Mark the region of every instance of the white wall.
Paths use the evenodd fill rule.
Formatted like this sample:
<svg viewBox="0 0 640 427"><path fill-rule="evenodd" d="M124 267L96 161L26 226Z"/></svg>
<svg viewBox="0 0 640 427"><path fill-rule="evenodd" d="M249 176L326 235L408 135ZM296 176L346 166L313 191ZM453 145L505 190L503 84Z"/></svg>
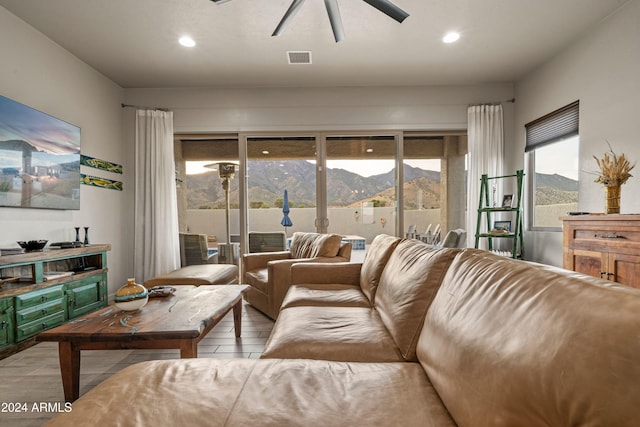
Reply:
<svg viewBox="0 0 640 427"><path fill-rule="evenodd" d="M608 139L616 153L624 153L633 161L640 161L640 140L638 129L640 118L640 0L633 0L547 63L516 83L515 145L508 148L507 159L516 168L522 167L524 160L524 124L576 100L580 100L580 158L579 211L602 212L604 208L604 189L586 172L597 170L592 155L601 156L608 148L606 143ZM549 264L562 265L562 237L560 232L527 232L525 238L528 258ZM640 198L636 197L640 190L640 170L635 170L634 175L622 189L621 213L640 213Z"/></svg>
<svg viewBox="0 0 640 427"><path fill-rule="evenodd" d="M381 130L385 129L424 130L436 130L467 129L467 104L503 101L513 97L513 88L510 83L478 86L442 87L391 87L228 89L125 89L125 98L127 103L139 105L166 107L174 111L174 130L179 133L204 132L335 130ZM505 103L505 123L513 124L513 104ZM507 131L507 139L512 140L512 129L509 124Z"/></svg>
<svg viewBox="0 0 640 427"><path fill-rule="evenodd" d="M56 241L73 240L75 236L74 226L90 226L89 235L93 243L112 243L112 251L108 254L109 282L110 294L125 283L126 279L132 272L132 243L130 238L132 226L132 165L125 154L121 105L123 92L121 88L25 23L0 6L0 51L2 55L2 66L0 70L0 94L81 127L81 150L84 154L118 163L124 164L124 175L113 175L94 169L82 167L82 172L121 180L125 183L123 192L81 185L81 209L75 211L11 208L0 208L0 247L14 247L17 240L47 239L51 242Z"/></svg>

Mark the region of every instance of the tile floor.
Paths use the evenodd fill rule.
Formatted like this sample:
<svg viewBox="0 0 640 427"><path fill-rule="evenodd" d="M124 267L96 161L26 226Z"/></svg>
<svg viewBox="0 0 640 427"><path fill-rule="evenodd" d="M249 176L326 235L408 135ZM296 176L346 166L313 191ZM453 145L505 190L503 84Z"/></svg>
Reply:
<svg viewBox="0 0 640 427"><path fill-rule="evenodd" d="M40 426L49 419L55 416L55 412L41 412L33 411L34 404L47 403L55 410L56 403L64 408L64 400L59 368L57 343L46 341L0 361L0 421L0 426L15 427ZM233 325L232 311L199 343L198 358L259 358L273 326L273 321L245 303L243 308L242 327L242 337L236 341ZM179 350L112 350L110 351L83 351L81 357L81 367L80 390L81 395L114 373L134 363L150 360L179 358ZM15 403L26 404L27 412L15 413Z"/></svg>

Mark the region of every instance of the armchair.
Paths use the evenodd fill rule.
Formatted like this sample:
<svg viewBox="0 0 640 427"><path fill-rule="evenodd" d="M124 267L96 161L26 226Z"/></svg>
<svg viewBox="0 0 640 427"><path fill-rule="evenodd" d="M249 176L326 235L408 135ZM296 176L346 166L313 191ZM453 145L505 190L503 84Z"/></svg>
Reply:
<svg viewBox="0 0 640 427"><path fill-rule="evenodd" d="M245 295L245 300L257 309L271 318L276 319L280 311L280 307L291 284L291 265L300 262L349 262L351 257L352 243L342 242L341 235L331 234L307 233L295 232L292 239L290 251L269 252L244 254L242 259L243 273L243 282L252 286Z"/></svg>

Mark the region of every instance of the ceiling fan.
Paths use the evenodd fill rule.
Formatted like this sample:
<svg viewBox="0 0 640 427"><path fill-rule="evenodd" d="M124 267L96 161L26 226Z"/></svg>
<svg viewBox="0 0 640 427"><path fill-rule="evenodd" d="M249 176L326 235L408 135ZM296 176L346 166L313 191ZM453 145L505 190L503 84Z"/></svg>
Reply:
<svg viewBox="0 0 640 427"><path fill-rule="evenodd" d="M337 0L324 0L325 5L329 18L336 43L344 39L344 31L341 19ZM388 0L362 0L400 23L410 15ZM305 0L293 0L290 6L271 36L278 36L283 32L286 25L293 17L299 9ZM217 4L224 3L231 0L210 0Z"/></svg>

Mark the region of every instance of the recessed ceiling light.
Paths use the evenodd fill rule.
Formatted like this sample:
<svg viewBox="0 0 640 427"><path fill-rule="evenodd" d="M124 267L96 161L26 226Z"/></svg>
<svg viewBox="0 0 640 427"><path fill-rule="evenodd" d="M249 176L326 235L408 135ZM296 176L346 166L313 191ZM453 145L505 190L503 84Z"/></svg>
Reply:
<svg viewBox="0 0 640 427"><path fill-rule="evenodd" d="M366 151L368 153L372 153L374 151L373 148L367 148Z"/></svg>
<svg viewBox="0 0 640 427"><path fill-rule="evenodd" d="M267 150L263 150L262 153L264 155L268 155L269 153L269 151Z"/></svg>
<svg viewBox="0 0 640 427"><path fill-rule="evenodd" d="M196 44L194 40L190 37L188 36L184 36L179 39L179 43L183 46L188 47L194 47Z"/></svg>
<svg viewBox="0 0 640 427"><path fill-rule="evenodd" d="M443 37L442 41L445 43L452 43L456 41L460 38L460 34L456 32L449 32Z"/></svg>

